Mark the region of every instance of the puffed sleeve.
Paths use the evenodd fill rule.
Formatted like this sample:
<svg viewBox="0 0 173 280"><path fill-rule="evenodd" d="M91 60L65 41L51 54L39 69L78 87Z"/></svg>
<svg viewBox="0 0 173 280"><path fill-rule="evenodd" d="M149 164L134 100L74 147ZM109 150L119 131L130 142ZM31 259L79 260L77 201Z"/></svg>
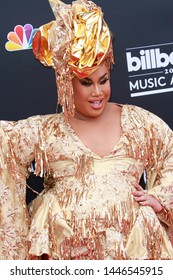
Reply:
<svg viewBox="0 0 173 280"><path fill-rule="evenodd" d="M36 170L37 175L42 175L44 171L43 172L44 161L46 161L46 157L44 151L42 129L44 119L40 116L36 116L17 122L13 122L1 121L0 124L0 259L28 259L28 247L29 245L27 240L28 230L30 222L25 200L26 194L26 178L28 175L28 169L32 161L36 158L37 164L38 162Z"/></svg>
<svg viewBox="0 0 173 280"><path fill-rule="evenodd" d="M150 119L147 124L149 133L148 157L147 178L147 187L149 194L154 196L161 204L163 206L163 210L157 214L158 218L166 225L170 227L173 234L173 132L164 121L150 113Z"/></svg>

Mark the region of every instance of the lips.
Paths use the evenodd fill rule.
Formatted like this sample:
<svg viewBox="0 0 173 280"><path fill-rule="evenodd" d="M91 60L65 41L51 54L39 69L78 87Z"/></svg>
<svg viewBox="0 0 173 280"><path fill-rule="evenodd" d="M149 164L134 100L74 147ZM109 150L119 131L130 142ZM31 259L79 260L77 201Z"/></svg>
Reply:
<svg viewBox="0 0 173 280"><path fill-rule="evenodd" d="M94 100L89 102L92 107L92 108L97 109L101 108L102 104L102 100Z"/></svg>

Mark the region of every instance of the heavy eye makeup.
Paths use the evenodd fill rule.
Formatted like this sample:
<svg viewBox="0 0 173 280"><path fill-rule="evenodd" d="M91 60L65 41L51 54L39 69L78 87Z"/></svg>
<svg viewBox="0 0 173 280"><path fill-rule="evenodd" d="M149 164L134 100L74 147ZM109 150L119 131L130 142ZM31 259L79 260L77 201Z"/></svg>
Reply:
<svg viewBox="0 0 173 280"><path fill-rule="evenodd" d="M89 86L92 85L93 81L88 78L83 78L85 79L81 79L79 80L81 84L85 86ZM100 78L99 82L101 85L105 84L109 79L110 81L110 75L106 73L102 78L101 76L101 80Z"/></svg>
<svg viewBox="0 0 173 280"><path fill-rule="evenodd" d="M110 81L110 75L109 74L105 74L105 75L102 79L101 77L100 84L105 84L109 79Z"/></svg>
<svg viewBox="0 0 173 280"><path fill-rule="evenodd" d="M78 81L82 84L80 85L89 86L93 83L92 82L90 79L86 78L83 78L85 79L81 79Z"/></svg>

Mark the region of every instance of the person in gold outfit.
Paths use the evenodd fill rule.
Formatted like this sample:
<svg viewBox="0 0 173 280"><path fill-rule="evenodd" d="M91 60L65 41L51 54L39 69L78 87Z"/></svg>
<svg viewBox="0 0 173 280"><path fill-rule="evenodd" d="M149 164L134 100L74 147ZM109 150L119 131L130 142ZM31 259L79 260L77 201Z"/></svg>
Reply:
<svg viewBox="0 0 173 280"><path fill-rule="evenodd" d="M5 121L0 121L0 255L0 259L36 259L79 260L146 260L173 259L173 142L173 132L164 121L150 112L136 106L110 103L110 73L111 67L114 62L111 33L104 19L101 9L91 1L78 0L69 5L57 0L49 0L55 16L55 20L40 27L33 38L33 53L44 65L53 67L55 71L58 94L58 101L62 108L62 113L40 116L35 116L15 122ZM27 206L25 201L26 191L26 179L31 172L30 166L34 159L36 163L34 173L38 176L44 177L44 190ZM144 171L146 175L146 189L142 188L139 183Z"/></svg>

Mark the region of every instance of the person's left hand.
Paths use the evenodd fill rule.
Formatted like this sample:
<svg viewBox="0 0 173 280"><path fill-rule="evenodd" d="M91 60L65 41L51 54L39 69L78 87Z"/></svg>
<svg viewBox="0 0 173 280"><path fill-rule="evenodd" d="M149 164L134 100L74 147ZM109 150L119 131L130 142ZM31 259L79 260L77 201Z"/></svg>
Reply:
<svg viewBox="0 0 173 280"><path fill-rule="evenodd" d="M134 186L134 190L132 190L132 193L134 197L135 201L137 201L140 205L145 206L151 206L155 212L155 213L159 213L163 208L159 201L151 195L148 194L146 190L143 189L140 185L136 184Z"/></svg>

